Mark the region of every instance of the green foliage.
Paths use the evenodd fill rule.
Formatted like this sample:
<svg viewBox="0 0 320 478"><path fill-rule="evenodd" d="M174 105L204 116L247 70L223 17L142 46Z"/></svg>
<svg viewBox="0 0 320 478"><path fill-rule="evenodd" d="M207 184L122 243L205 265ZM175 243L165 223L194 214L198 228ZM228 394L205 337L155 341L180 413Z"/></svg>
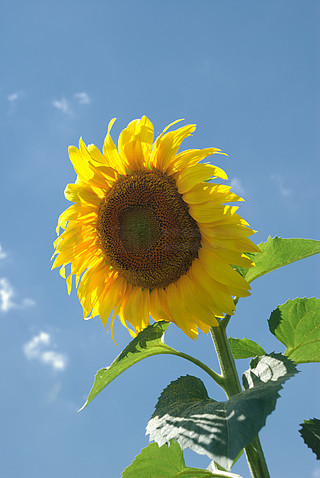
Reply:
<svg viewBox="0 0 320 478"><path fill-rule="evenodd" d="M172 438L179 443L182 449L189 448L199 454L205 454L212 460L225 469L229 470L240 452L245 447L253 440L265 423L267 416L274 410L283 382L296 373L295 367L290 360L280 355L272 354L254 360L244 379L247 389L224 402L219 402L209 398L204 385L200 379L188 375L180 378L170 384L162 393L157 403L154 413L147 426L147 434L161 446Z"/></svg>
<svg viewBox="0 0 320 478"><path fill-rule="evenodd" d="M165 445L160 448L156 443L152 443L145 447L135 459L131 465L126 468L122 474L122 478L176 478L180 477L199 478L217 478L221 477L230 478L242 478L232 473L219 472L219 470L212 471L186 467L182 451L179 445L171 439L170 446Z"/></svg>
<svg viewBox="0 0 320 478"><path fill-rule="evenodd" d="M87 400L80 410L87 406L107 385L123 372L136 363L148 357L159 354L170 353L170 348L163 343L162 338L170 323L162 321L149 326L138 334L128 345L114 361L109 367L100 369L96 374L94 384L90 392Z"/></svg>
<svg viewBox="0 0 320 478"><path fill-rule="evenodd" d="M279 268L304 258L320 253L320 241L318 241L307 239L284 239L276 237L274 238L269 237L267 242L258 245L262 253L256 253L248 254L255 263L255 267L249 269L238 267L236 268L245 278L249 283L261 276Z"/></svg>
<svg viewBox="0 0 320 478"><path fill-rule="evenodd" d="M299 424L302 428L299 432L307 446L316 454L318 460L320 460L320 420L315 418L309 420L305 420L303 424Z"/></svg>
<svg viewBox="0 0 320 478"><path fill-rule="evenodd" d="M234 359L241 359L265 355L265 352L262 347L253 341L246 338L240 339L230 337L228 340Z"/></svg>
<svg viewBox="0 0 320 478"><path fill-rule="evenodd" d="M313 298L308 299L304 298L302 299L298 298L294 300L288 300L285 304L281 305L270 314L269 325L270 330L275 336L275 337L287 347L285 354L287 356L296 363L320 362L320 300Z"/></svg>
<svg viewBox="0 0 320 478"><path fill-rule="evenodd" d="M272 387L276 393L281 389L284 382L293 376L298 372L294 363L282 354L272 353L261 357L257 357L250 361L249 369L242 375L244 390L247 390L262 387L263 390L267 384L267 390L271 391Z"/></svg>

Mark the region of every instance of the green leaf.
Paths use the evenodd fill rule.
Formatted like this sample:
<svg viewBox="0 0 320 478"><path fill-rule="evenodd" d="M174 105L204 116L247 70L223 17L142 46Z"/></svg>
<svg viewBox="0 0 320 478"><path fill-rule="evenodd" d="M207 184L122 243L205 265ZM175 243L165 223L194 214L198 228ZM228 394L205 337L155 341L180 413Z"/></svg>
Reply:
<svg viewBox="0 0 320 478"><path fill-rule="evenodd" d="M313 298L298 298L294 300L288 300L285 304L281 305L271 313L269 320L269 328L276 338L287 347L285 354L287 356L296 363L320 362L320 300Z"/></svg>
<svg viewBox="0 0 320 478"><path fill-rule="evenodd" d="M253 341L245 338L240 339L229 337L228 340L232 353L235 359L240 359L252 357L265 355L265 352L262 347Z"/></svg>
<svg viewBox="0 0 320 478"><path fill-rule="evenodd" d="M245 278L249 283L261 276L279 268L304 258L314 255L320 252L320 241L317 241L309 239L284 239L276 237L274 238L269 237L266 243L259 244L259 247L262 253L252 253L248 254L255 263L255 267L248 269L240 267L236 268Z"/></svg>
<svg viewBox="0 0 320 478"><path fill-rule="evenodd" d="M274 409L283 382L296 373L295 365L288 359L280 354L272 354L254 359L245 379L247 389L224 402L219 402L209 398L204 385L200 379L188 375L180 378L170 384L162 393L156 405L154 413L147 426L147 434L161 446L173 439L178 442L182 449L189 448L199 454L205 454L220 466L229 470L240 452L250 443L264 425L267 417Z"/></svg>
<svg viewBox="0 0 320 478"><path fill-rule="evenodd" d="M256 357L250 361L249 369L242 376L243 385L245 390L262 388L263 390L267 385L267 390L271 391L272 388L276 393L281 389L284 382L293 376L298 372L293 361L292 361L283 355L278 353L270 353L272 354L267 354L261 357Z"/></svg>
<svg viewBox="0 0 320 478"><path fill-rule="evenodd" d="M235 478L242 478L232 473L220 472L218 470L212 471L195 468L186 467L182 451L179 445L171 439L170 446L165 445L160 448L156 443L152 443L142 450L140 454L135 459L130 466L127 467L122 474L122 478L174 478L178 477L201 478L212 478L216 477Z"/></svg>
<svg viewBox="0 0 320 478"><path fill-rule="evenodd" d="M170 348L163 343L162 338L169 325L168 322L161 321L150 325L136 336L113 362L109 367L100 369L96 374L94 384L90 392L87 400L80 410L84 408L112 381L123 372L133 365L142 360L153 355L170 353Z"/></svg>
<svg viewBox="0 0 320 478"><path fill-rule="evenodd" d="M308 420L304 420L304 423L299 425L303 428L299 432L307 446L316 454L318 460L320 460L320 420L315 418Z"/></svg>

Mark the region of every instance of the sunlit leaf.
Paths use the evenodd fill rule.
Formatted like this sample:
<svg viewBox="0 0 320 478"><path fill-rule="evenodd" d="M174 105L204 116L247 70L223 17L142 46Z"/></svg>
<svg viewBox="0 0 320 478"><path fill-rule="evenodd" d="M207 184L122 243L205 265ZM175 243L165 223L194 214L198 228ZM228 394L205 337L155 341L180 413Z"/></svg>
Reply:
<svg viewBox="0 0 320 478"><path fill-rule="evenodd" d="M320 460L320 420L315 418L309 420L305 420L303 424L299 424L302 428L299 431L303 439L306 444L316 455L318 460Z"/></svg>
<svg viewBox="0 0 320 478"><path fill-rule="evenodd" d="M202 469L186 467L182 451L179 445L171 439L170 446L165 445L160 448L156 443L152 443L145 447L135 459L130 466L127 467L122 474L122 478L176 478L180 477L199 478L241 478L240 476L229 472L222 472L218 470L211 471Z"/></svg>
<svg viewBox="0 0 320 478"><path fill-rule="evenodd" d="M233 355L235 359L240 359L247 358L264 355L266 353L260 345L246 338L240 339L230 337L228 339L231 350Z"/></svg>
<svg viewBox="0 0 320 478"><path fill-rule="evenodd" d="M275 336L275 337L287 347L285 354L287 356L296 363L320 362L320 300L313 298L298 298L294 300L288 300L285 304L281 305L270 314L269 325L270 330Z"/></svg>
<svg viewBox="0 0 320 478"><path fill-rule="evenodd" d="M266 384L269 391L273 387L277 392L281 389L284 382L293 376L298 372L294 363L289 359L283 355L278 353L273 353L258 357L251 360L249 369L242 375L244 390L255 389L262 387L263 390Z"/></svg>
<svg viewBox="0 0 320 478"><path fill-rule="evenodd" d="M284 239L276 237L274 238L269 237L267 242L258 245L262 253L252 253L248 254L255 263L255 267L248 269L241 267L237 267L237 270L245 277L248 282L251 282L259 277L279 268L304 258L320 253L320 241L308 239Z"/></svg>
<svg viewBox="0 0 320 478"><path fill-rule="evenodd" d="M158 400L154 413L147 426L147 434L161 446L173 439L178 442L182 449L189 448L199 454L204 454L223 468L229 470L242 449L250 443L264 425L267 417L275 408L283 382L296 373L295 365L288 359L280 354L260 357L252 361L244 379L246 390L234 396L227 401L219 402L209 398L205 386L201 380L189 375L181 377L166 387Z"/></svg>
<svg viewBox="0 0 320 478"><path fill-rule="evenodd" d="M162 338L169 325L168 322L161 321L149 326L138 334L112 363L109 367L100 369L96 374L94 384L90 392L87 400L81 409L81 410L86 406L111 382L123 372L136 363L148 357L159 354L165 354L169 353L170 348L163 343Z"/></svg>

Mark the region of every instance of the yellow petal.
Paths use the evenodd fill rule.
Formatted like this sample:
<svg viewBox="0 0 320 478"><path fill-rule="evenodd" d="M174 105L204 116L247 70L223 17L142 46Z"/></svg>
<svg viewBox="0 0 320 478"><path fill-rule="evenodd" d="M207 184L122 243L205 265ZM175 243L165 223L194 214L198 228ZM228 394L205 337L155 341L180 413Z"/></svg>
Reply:
<svg viewBox="0 0 320 478"><path fill-rule="evenodd" d="M86 203L97 206L100 205L101 201L104 196L103 190L98 196L89 185L84 186L80 184L68 184L64 192L66 199L72 202L80 203Z"/></svg>
<svg viewBox="0 0 320 478"><path fill-rule="evenodd" d="M177 282L178 296L178 300L183 303L187 305L187 314L191 314L196 324L199 321L206 323L210 327L216 323L213 312L209 305L210 302L207 291L199 287L195 287L194 283L187 273L179 278L179 281Z"/></svg>
<svg viewBox="0 0 320 478"><path fill-rule="evenodd" d="M146 167L149 160L152 147L153 137L154 133L153 126L149 119L145 115L139 120L135 120L129 123L129 125L123 130L119 136L118 148L120 156L127 166L130 171L142 169Z"/></svg>
<svg viewBox="0 0 320 478"><path fill-rule="evenodd" d="M255 231L245 226L238 224L226 224L222 225L217 225L219 226L214 225L210 226L206 225L201 226L201 230L209 236L213 241L216 239L241 239L246 238L251 235L255 233Z"/></svg>
<svg viewBox="0 0 320 478"><path fill-rule="evenodd" d="M160 321L163 320L170 321L169 317L165 311L164 312L165 307L159 296L158 289L153 289L150 294L150 314L152 318L156 321Z"/></svg>
<svg viewBox="0 0 320 478"><path fill-rule="evenodd" d="M224 179L228 179L227 175L222 169L210 164L198 164L192 167L188 167L181 171L177 176L176 182L180 194L183 194L190 190L198 183L202 181L207 180L213 177L218 177Z"/></svg>
<svg viewBox="0 0 320 478"><path fill-rule="evenodd" d="M197 328L193 321L191 320L189 315L184 304L178 299L178 292L176 284L172 283L166 288L166 292L169 310L170 310L173 322L188 336L193 339L197 337L198 333Z"/></svg>
<svg viewBox="0 0 320 478"><path fill-rule="evenodd" d="M210 307L212 306L215 310L215 315L219 316L224 313L232 315L235 308L234 303L226 286L214 280L208 273L203 264L199 259L195 259L191 265L192 273L194 280L198 282L202 288L209 292L210 296Z"/></svg>
<svg viewBox="0 0 320 478"><path fill-rule="evenodd" d="M192 217L199 223L208 223L213 225L229 215L232 215L233 211L232 212L232 207L228 206L218 205L210 203L199 204L189 204L189 212Z"/></svg>
<svg viewBox="0 0 320 478"><path fill-rule="evenodd" d="M111 275L109 278L101 297L100 298L100 307L99 312L100 318L105 328L111 312L117 304L121 306L124 294L124 290L125 284L122 278Z"/></svg>
<svg viewBox="0 0 320 478"><path fill-rule="evenodd" d="M88 161L88 158L85 157L81 151L74 146L70 146L68 149L69 155L70 160L77 174L82 180L87 181L94 176L93 175L93 174Z"/></svg>
<svg viewBox="0 0 320 478"><path fill-rule="evenodd" d="M184 151L178 154L173 158L172 165L169 166L168 171L175 172L183 169L189 166L193 166L203 159L211 155L219 153L223 154L220 149L214 148L208 148L204 149L193 149Z"/></svg>
<svg viewBox="0 0 320 478"><path fill-rule="evenodd" d="M251 288L245 279L217 254L207 248L202 247L198 252L199 259L209 275L216 281L226 285L230 287L234 286L246 292Z"/></svg>
<svg viewBox="0 0 320 478"><path fill-rule="evenodd" d="M113 118L109 123L106 137L105 138L103 148L103 153L107 160L108 164L114 169L119 172L119 174L125 175L126 173L125 163L123 162L113 141L110 135L110 131L116 119L117 118Z"/></svg>
<svg viewBox="0 0 320 478"><path fill-rule="evenodd" d="M196 125L187 125L174 131L164 134L162 133L157 139L153 147L150 159L150 163L153 167L158 169L163 172L166 172L172 160L176 154L182 142L186 137L190 136L192 132L196 129Z"/></svg>
<svg viewBox="0 0 320 478"><path fill-rule="evenodd" d="M243 201L243 199L230 191L231 187L229 186L211 183L198 183L190 190L186 192L183 196L184 201L190 204L199 204L211 201L212 204L222 203L226 203L238 201Z"/></svg>

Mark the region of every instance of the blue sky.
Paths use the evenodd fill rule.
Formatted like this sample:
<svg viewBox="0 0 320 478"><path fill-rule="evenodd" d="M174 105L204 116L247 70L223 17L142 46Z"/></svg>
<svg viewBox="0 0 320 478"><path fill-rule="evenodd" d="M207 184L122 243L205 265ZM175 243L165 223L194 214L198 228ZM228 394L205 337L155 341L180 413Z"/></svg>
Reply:
<svg viewBox="0 0 320 478"><path fill-rule="evenodd" d="M75 175L67 155L68 144L77 145L80 135L87 142L102 146L108 121L115 115L118 119L113 129L114 140L128 122L145 114L152 120L158 133L177 117L198 125L196 133L184 143L184 148L217 146L230 155L214 158L216 164L226 170L235 191L246 198L240 212L258 232L254 239L258 244L269 236L319 238L319 220L316 212L319 184L319 142L316 135L319 125L319 3L315 0L282 0L263 2L230 0L114 1L3 1L0 20L0 47L1 51L0 104L1 165L0 184L0 365L2 388L0 398L1 448L0 475L9 478L84 478L117 477L148 442L145 427L160 393L169 382L187 373L199 376L205 383L211 397L222 401L223 395L197 368L176 357L153 357L137 365L115 381L84 411L77 413L91 387L96 370L111 363L131 338L119 324L115 325L117 348L99 320L85 321L75 292L68 298L65 284L56 271L50 272L57 217L69 205L62 195L66 184L74 181ZM261 439L272 477L320 478L320 466L297 432L298 425L306 418L320 417L319 364L299 366L301 373L286 384L276 410L267 420ZM252 296L240 302L229 329L230 336L252 338L269 351L283 351L283 347L268 333L267 320L272 310L289 298L319 296L319 259L313 257L257 280L253 285ZM168 344L217 367L210 338L202 334L193 342L172 325L165 338ZM185 452L188 466L208 466L209 459ZM245 462L241 459L236 472L249 477ZM239 361L239 371L247 369L247 361Z"/></svg>

